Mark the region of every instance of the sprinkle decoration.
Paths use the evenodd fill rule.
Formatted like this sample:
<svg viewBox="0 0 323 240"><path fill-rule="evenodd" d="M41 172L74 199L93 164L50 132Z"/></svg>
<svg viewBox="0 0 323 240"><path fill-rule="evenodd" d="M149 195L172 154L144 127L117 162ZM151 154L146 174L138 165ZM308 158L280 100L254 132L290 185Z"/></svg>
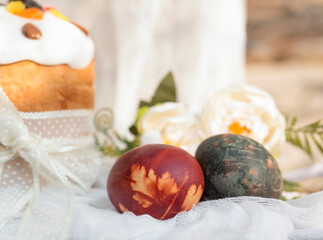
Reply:
<svg viewBox="0 0 323 240"><path fill-rule="evenodd" d="M42 6L40 5L36 2L32 0L9 0L9 3L7 4L18 2L22 2L26 8L39 8L37 9L42 10Z"/></svg>
<svg viewBox="0 0 323 240"><path fill-rule="evenodd" d="M43 12L41 7L36 3L32 1L9 1L5 8L7 11L18 16L31 19L36 19L40 20L43 19Z"/></svg>
<svg viewBox="0 0 323 240"><path fill-rule="evenodd" d="M6 11L10 12L11 13L20 17L31 19L42 20L44 16L44 12L48 12L60 19L69 22L78 28L87 36L89 35L88 31L83 27L73 22L55 8L49 6L43 7L36 2L32 0L9 0L6 6L5 7ZM25 36L29 38L33 39L37 39L41 38L41 34L37 34L37 38L33 38L36 36L31 37L30 35L27 36L25 34L25 32L23 32Z"/></svg>

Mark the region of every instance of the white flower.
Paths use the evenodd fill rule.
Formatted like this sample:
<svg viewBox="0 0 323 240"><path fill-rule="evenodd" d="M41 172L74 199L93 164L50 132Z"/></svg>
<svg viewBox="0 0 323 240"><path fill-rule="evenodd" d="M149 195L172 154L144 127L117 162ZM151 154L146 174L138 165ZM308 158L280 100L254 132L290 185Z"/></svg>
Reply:
<svg viewBox="0 0 323 240"><path fill-rule="evenodd" d="M189 113L183 104L170 102L151 107L138 121L138 129L141 135L141 145L156 143L167 144L183 148L184 149L194 155L196 149L205 137L202 132L198 122L194 116Z"/></svg>
<svg viewBox="0 0 323 240"><path fill-rule="evenodd" d="M265 148L275 156L279 153L283 143L285 142L285 122L284 118L277 108L273 99L268 93L255 87L244 85L240 85L215 93L211 100L204 106L201 118L202 123L205 134L208 136L225 133L233 133L243 135L251 138L264 145Z"/></svg>

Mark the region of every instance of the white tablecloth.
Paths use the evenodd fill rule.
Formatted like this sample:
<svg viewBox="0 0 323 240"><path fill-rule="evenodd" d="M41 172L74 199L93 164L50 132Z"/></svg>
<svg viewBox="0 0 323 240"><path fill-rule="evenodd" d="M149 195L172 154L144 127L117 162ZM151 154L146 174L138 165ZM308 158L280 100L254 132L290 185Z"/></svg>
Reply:
<svg viewBox="0 0 323 240"><path fill-rule="evenodd" d="M287 202L273 199L252 198L248 197L205 202L201 202L189 212L182 213L169 220L161 221L154 219L147 215L138 217L129 212L122 214L117 211L110 202L106 190L106 182L108 177L109 169L112 164L110 163L103 168L99 179L92 190L86 196L77 196L77 200L76 213L72 230L72 240L114 240L137 239L143 240L166 239L240 239L254 240L265 239L271 240L288 239L323 239L323 192L318 193Z"/></svg>

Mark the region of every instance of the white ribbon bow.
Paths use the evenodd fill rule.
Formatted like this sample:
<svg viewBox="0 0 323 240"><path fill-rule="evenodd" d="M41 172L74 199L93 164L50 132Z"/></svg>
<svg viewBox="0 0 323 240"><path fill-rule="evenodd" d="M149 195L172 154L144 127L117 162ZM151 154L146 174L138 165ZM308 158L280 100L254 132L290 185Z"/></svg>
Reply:
<svg viewBox="0 0 323 240"><path fill-rule="evenodd" d="M24 209L20 226L16 235L16 239L26 239L25 227L32 216L32 210L36 207L40 200L42 183L41 178L45 179L49 182L55 182L55 191L69 197L64 210L64 219L62 219L64 228L60 232L59 239L68 239L69 230L72 220L74 209L74 195L70 181L72 181L77 185L83 189L87 189L87 185L59 162L55 157L55 155L51 155L47 146L39 137L30 135L27 128L15 107L0 87L0 179L3 179L2 174L5 164L19 156L31 166L32 178L33 183L29 190L19 199L15 203L9 214L4 218L0 220L0 232L7 222L11 220ZM71 147L76 149L76 146Z"/></svg>

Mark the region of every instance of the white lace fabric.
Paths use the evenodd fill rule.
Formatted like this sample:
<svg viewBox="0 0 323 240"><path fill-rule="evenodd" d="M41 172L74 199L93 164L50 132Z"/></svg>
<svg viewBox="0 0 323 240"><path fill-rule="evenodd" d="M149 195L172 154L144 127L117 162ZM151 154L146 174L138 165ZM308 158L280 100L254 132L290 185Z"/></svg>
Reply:
<svg viewBox="0 0 323 240"><path fill-rule="evenodd" d="M98 151L95 149L92 124L92 112L87 110L81 110L33 113L19 113L7 97L0 87L0 223L0 239L69 239L70 229L75 209L74 191L86 193L97 179L101 161Z"/></svg>
<svg viewBox="0 0 323 240"><path fill-rule="evenodd" d="M132 212L119 213L107 198L106 181L110 169L113 164L113 159L102 167L99 180L87 195L77 197L76 214L72 229L72 240L86 240L90 239L101 240L160 240L164 239L173 240L181 239L190 240L209 240L213 239L228 240L323 240L323 192L314 193L295 200L286 201L253 197L241 197L199 202L192 210L178 214L174 218L164 221L156 220L148 215L136 216Z"/></svg>

